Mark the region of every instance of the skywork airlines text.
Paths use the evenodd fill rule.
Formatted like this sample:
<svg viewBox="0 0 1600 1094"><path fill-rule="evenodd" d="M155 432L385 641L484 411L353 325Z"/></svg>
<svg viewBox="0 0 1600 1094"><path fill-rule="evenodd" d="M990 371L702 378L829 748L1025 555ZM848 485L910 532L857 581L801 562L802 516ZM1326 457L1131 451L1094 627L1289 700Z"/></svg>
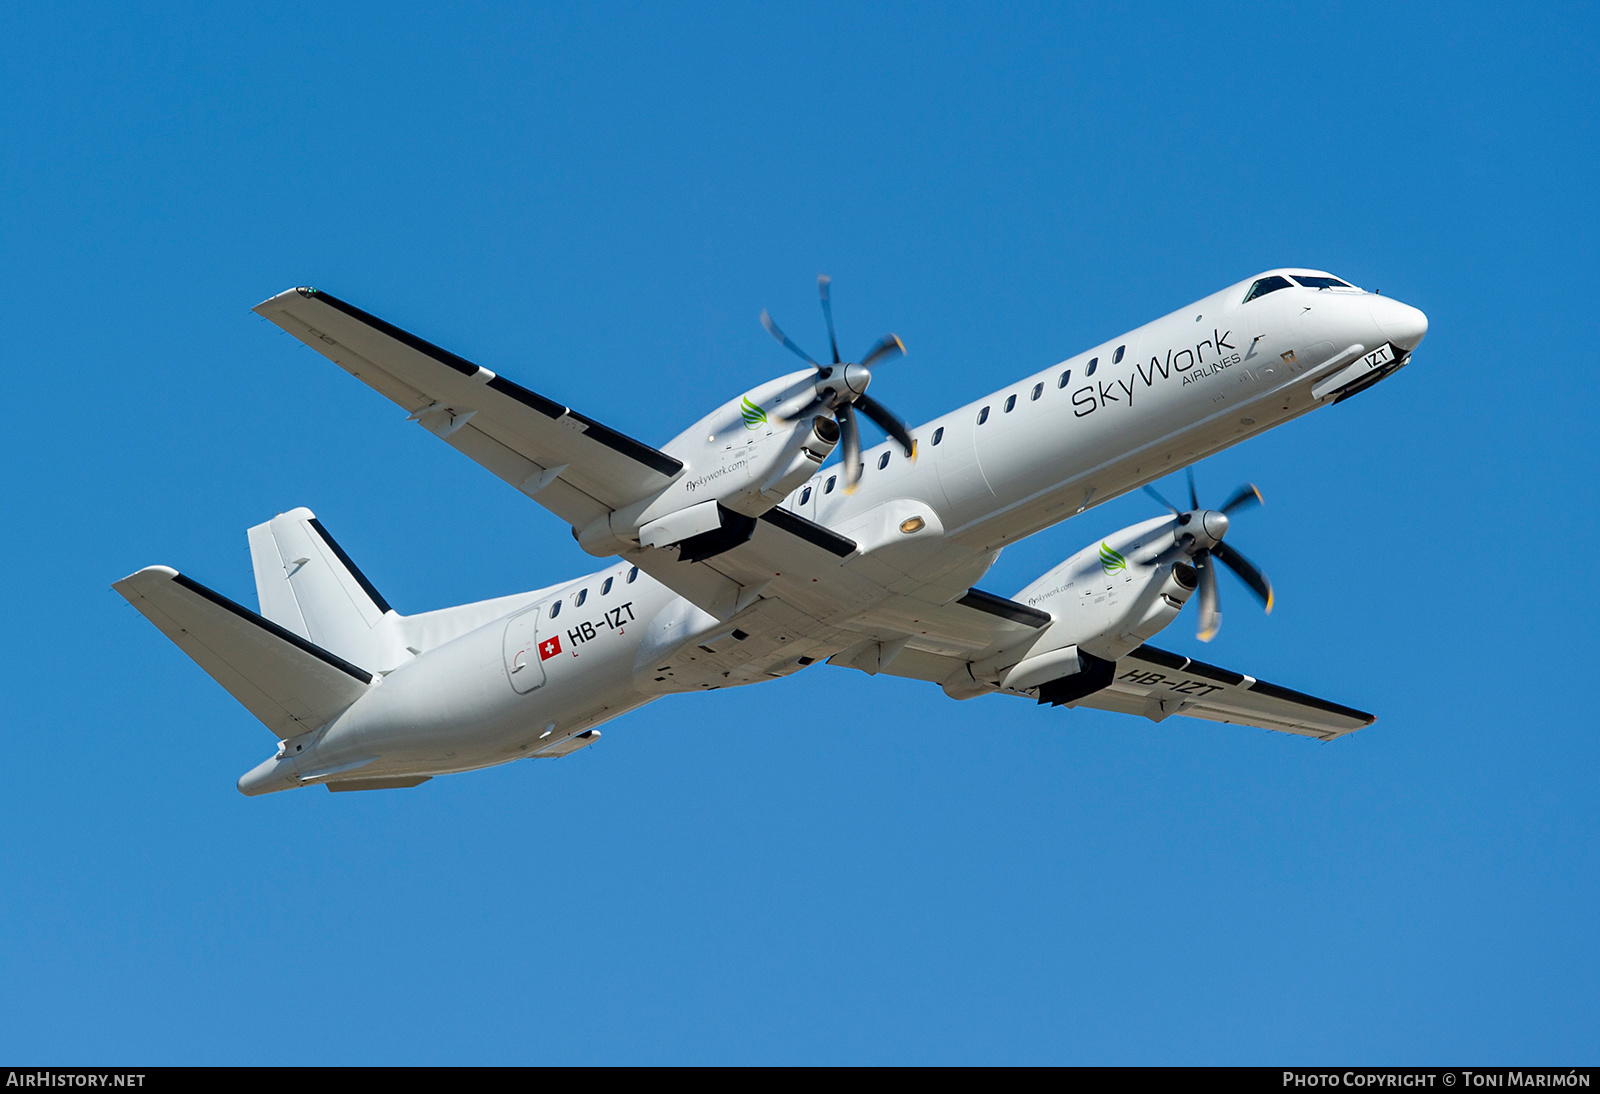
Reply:
<svg viewBox="0 0 1600 1094"><path fill-rule="evenodd" d="M1213 339L1201 341L1193 347L1167 351L1165 357L1152 356L1148 368L1135 362L1133 373L1124 380L1118 380L1108 385L1104 380L1075 389L1071 399L1075 416L1081 417L1111 403L1132 405L1135 393L1153 386L1157 379L1166 380L1173 375L1183 375L1183 385L1213 375L1240 362L1241 358L1227 339L1232 333L1213 330ZM1207 362L1208 355L1215 358Z"/></svg>

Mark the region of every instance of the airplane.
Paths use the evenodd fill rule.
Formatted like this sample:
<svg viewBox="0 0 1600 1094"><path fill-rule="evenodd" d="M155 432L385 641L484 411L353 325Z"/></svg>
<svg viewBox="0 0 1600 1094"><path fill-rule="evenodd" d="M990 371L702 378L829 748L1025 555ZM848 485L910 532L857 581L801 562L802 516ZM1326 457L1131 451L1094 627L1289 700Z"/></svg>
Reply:
<svg viewBox="0 0 1600 1094"><path fill-rule="evenodd" d="M1163 720L1173 714L1330 740L1372 724L1374 715L1148 645L1198 593L1199 637L1209 640L1221 622L1215 564L1228 566L1270 610L1273 591L1264 574L1226 541L1232 517L1261 498L1249 485L1214 509L1200 505L1191 468L1187 509L1154 495L1169 511L1094 541L1010 597L976 587L1005 546L1308 412L1349 398L1404 368L1429 327L1422 311L1315 269L1270 269L911 429L867 392L875 374L905 352L890 334L853 362L839 354L827 277L818 279L831 360L818 362L762 313L768 332L807 365L739 394L657 449L315 288L290 288L253 309L403 408L420 425L568 523L582 550L610 561L599 571L533 591L407 616L395 611L307 508L291 510L248 530L259 609L252 611L165 565L141 569L113 586L280 739L275 754L239 778L237 789L251 796L318 784L337 792L414 787L434 777L530 758L562 758L595 743L600 725L663 696L781 679L819 662L935 683L958 701L994 693ZM857 412L883 429L888 439L864 451Z"/></svg>

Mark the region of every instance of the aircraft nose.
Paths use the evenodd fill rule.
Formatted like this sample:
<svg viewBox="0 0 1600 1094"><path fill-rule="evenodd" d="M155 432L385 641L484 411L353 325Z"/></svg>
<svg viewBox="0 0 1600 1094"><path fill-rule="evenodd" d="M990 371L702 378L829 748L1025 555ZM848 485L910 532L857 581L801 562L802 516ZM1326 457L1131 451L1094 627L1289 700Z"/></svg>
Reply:
<svg viewBox="0 0 1600 1094"><path fill-rule="evenodd" d="M1428 331L1428 321L1426 315L1418 309L1393 299L1379 296L1368 297L1368 307L1373 319L1388 340L1408 353L1418 345Z"/></svg>

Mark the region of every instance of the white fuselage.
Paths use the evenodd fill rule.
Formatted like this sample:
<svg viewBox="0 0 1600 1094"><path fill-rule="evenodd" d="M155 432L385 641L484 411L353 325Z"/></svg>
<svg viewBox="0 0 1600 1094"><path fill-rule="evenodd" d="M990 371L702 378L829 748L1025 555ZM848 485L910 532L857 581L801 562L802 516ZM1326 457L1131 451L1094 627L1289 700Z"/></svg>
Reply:
<svg viewBox="0 0 1600 1094"><path fill-rule="evenodd" d="M1003 546L1324 404L1312 390L1385 345L1404 358L1427 331L1422 313L1396 301L1350 289L1287 288L1243 302L1253 277L916 427L917 458L910 461L893 441L865 451L861 487L847 495L834 464L791 493L782 506L832 529L847 529L858 516L900 501L935 513L943 538L919 557L919 568L944 587L977 580ZM764 679L699 680L681 666L669 680L656 677L656 666L687 646L721 637L722 622L623 561L547 591L521 614L477 628L398 667L325 729L297 743L240 779L240 790L259 794L299 784L305 776L359 765L362 777L434 774L472 769L535 755L664 694Z"/></svg>

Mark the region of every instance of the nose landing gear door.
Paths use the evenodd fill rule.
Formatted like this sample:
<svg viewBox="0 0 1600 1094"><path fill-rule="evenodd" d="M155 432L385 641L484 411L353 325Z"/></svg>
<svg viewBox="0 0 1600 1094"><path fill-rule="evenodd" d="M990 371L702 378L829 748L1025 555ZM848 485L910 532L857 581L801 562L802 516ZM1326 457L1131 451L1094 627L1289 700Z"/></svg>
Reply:
<svg viewBox="0 0 1600 1094"><path fill-rule="evenodd" d="M511 685L518 693L527 693L541 686L546 681L541 662L537 626L542 614L543 604L521 611L507 622L503 645L505 665Z"/></svg>

